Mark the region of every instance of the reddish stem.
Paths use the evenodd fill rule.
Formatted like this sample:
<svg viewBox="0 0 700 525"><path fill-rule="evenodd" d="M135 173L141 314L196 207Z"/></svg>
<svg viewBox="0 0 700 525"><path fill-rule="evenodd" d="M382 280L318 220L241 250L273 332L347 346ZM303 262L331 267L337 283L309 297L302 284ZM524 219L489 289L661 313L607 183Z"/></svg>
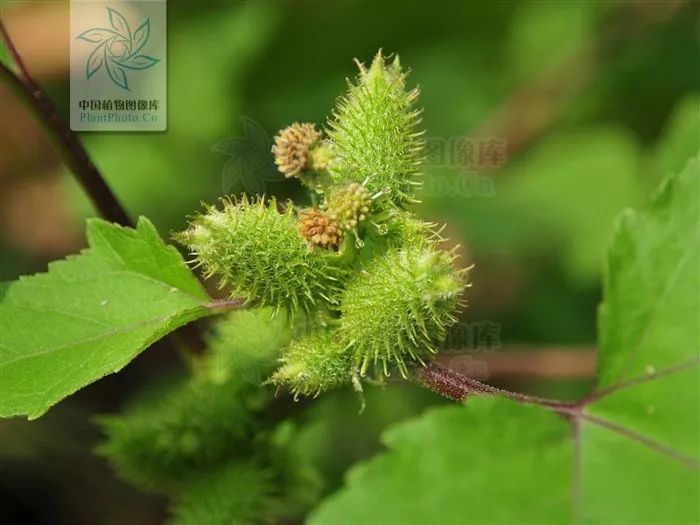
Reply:
<svg viewBox="0 0 700 525"><path fill-rule="evenodd" d="M418 381L431 390L453 401L462 402L470 395L477 394L499 395L522 403L535 404L547 407L561 413L572 414L578 411L576 404L513 392L488 385L476 380L462 375L452 370L446 368L433 361L424 366L415 369L414 374Z"/></svg>
<svg viewBox="0 0 700 525"><path fill-rule="evenodd" d="M103 218L124 226L134 226L126 211L109 187L103 177L90 158L75 132L68 125L53 102L33 79L12 41L2 21L0 19L0 36L5 43L20 74L13 73L5 64L0 64L0 75L5 78L16 93L25 99L46 131L64 161Z"/></svg>

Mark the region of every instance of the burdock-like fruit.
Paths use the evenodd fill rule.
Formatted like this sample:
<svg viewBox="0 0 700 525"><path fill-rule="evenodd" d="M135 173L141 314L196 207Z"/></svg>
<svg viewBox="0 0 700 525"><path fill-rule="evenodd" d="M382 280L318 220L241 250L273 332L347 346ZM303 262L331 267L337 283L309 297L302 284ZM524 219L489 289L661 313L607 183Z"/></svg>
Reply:
<svg viewBox="0 0 700 525"><path fill-rule="evenodd" d="M321 303L332 304L336 302L343 270L330 265L327 257L319 250L309 250L307 242L298 231L292 207L288 206L281 214L275 200L266 201L262 199L254 201L243 198L237 201L224 200L223 208L208 207L204 213L193 218L188 229L174 236L176 240L188 247L198 265L202 266L206 277L217 275L222 285L231 286L233 296L278 310L313 312Z"/></svg>
<svg viewBox="0 0 700 525"><path fill-rule="evenodd" d="M420 121L420 110L414 106L419 93L417 89L406 90L406 73L402 70L398 57L388 63L380 50L368 68L358 62L360 73L356 80L349 85L348 93L339 100L332 119L328 124L328 135L334 147L335 160L328 169L333 183L339 185L354 181L365 185L371 193L385 192L384 197L376 202L379 206L388 202L400 208L415 201L415 192L420 185L419 178L423 156L423 144L422 133L418 128Z"/></svg>
<svg viewBox="0 0 700 525"><path fill-rule="evenodd" d="M312 148L320 141L322 134L316 129L314 124L310 123L294 123L284 129L276 136L272 151L275 157L275 163L280 171L288 178L296 176L301 172L310 168L312 161Z"/></svg>
<svg viewBox="0 0 700 525"><path fill-rule="evenodd" d="M272 149L277 167L287 177L294 177L307 188L311 204L278 206L274 200L241 198L224 200L223 208L211 207L191 220L189 228L175 237L189 249L206 276L216 276L234 297L245 299L249 306L307 313L285 319L298 336L281 354L280 366L269 382L288 388L297 396L313 394L349 382L360 392L362 377L371 376L378 379L397 371L406 377L412 367L427 363L445 338L449 327L456 322L463 288L467 285L465 272L453 268L454 253L439 250L440 228L420 220L406 206L417 201L424 155L417 90L407 87L406 74L397 57L389 60L379 51L368 67L358 62L359 73L337 105L324 131L310 123L295 123L278 132Z"/></svg>
<svg viewBox="0 0 700 525"><path fill-rule="evenodd" d="M349 355L333 337L332 333L325 331L321 331L309 335L294 342L282 352L281 365L270 379L271 383L289 388L295 396L301 395L314 396L325 390L350 382L352 375Z"/></svg>
<svg viewBox="0 0 700 525"><path fill-rule="evenodd" d="M452 268L452 255L427 245L392 249L380 257L374 260L349 283L341 299L340 334L342 344L351 351L354 365L364 374L370 364L376 365L379 373L388 374L389 364L395 364L402 375L407 376L407 362L424 363L436 350L437 345L445 338L448 327L456 321L455 313L460 301L459 297L465 285L463 273Z"/></svg>

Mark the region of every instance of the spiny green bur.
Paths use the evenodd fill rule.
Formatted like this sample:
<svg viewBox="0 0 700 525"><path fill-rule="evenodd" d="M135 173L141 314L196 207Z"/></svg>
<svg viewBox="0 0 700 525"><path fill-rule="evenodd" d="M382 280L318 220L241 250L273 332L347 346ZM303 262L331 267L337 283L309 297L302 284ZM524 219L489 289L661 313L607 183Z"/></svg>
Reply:
<svg viewBox="0 0 700 525"><path fill-rule="evenodd" d="M271 378L271 382L277 384L287 384L295 396L302 395L315 396L325 390L344 384L351 379L351 371L350 356L329 331L321 331L309 335L295 341L284 350L280 359L281 365Z"/></svg>
<svg viewBox="0 0 700 525"><path fill-rule="evenodd" d="M274 493L275 487L271 473L250 461L236 461L224 465L220 468L210 472L204 472L191 482L179 497L178 503L175 507L173 525L211 525L252 524L261 522L261 516L270 517L275 515L275 500Z"/></svg>
<svg viewBox="0 0 700 525"><path fill-rule="evenodd" d="M142 488L158 491L181 491L202 473L234 461L250 459L250 442L259 431L255 418L272 393L260 387L261 379L273 372L279 347L289 341L291 335L283 315L271 319L271 309L237 310L219 320L214 331L208 335L206 352L200 359L194 375L177 381L168 381L141 396L121 414L102 417L99 421L107 438L97 451L108 458L119 474Z"/></svg>
<svg viewBox="0 0 700 525"><path fill-rule="evenodd" d="M404 206L414 201L422 159L422 134L417 128L420 112L414 106L419 91L407 89L398 57L388 63L379 52L368 69L360 64L360 74L345 96L340 98L323 140L293 142L298 135L283 129L276 142L286 147L275 149L278 165L289 166L288 151L294 151L297 158L323 158L325 162L312 162L293 174L313 191L318 208L304 208L306 220L299 221L299 210L289 205L281 212L273 199L225 201L222 210L212 207L193 219L189 229L175 237L188 247L207 276L217 276L223 286L230 286L233 295L254 304L306 315L288 316L298 335L281 353L279 367L268 382L287 388L295 395L318 395L321 391L349 383L360 389L360 379L370 372L380 379L397 369L404 377L412 364L422 364L432 356L455 320L467 275L453 268L452 255L439 250L434 225L417 220ZM340 243L319 243L312 240L329 234L340 235ZM309 178L326 182L308 185ZM310 223L307 217L316 215L320 220ZM299 129L311 129L311 125L296 124Z"/></svg>
<svg viewBox="0 0 700 525"><path fill-rule="evenodd" d="M232 295L260 305L293 312L300 309L310 314L320 303L334 304L340 287L339 279L342 272L330 264L327 256L323 252L310 250L298 231L293 207L289 205L283 213L277 210L277 203L274 199L251 201L244 197L238 201L224 200L222 210L210 206L204 214L196 216L187 230L176 235L176 239L188 247L194 256L197 263L202 266L207 277L218 276L221 287L232 286Z"/></svg>
<svg viewBox="0 0 700 525"><path fill-rule="evenodd" d="M423 363L435 350L435 346L445 338L448 327L456 321L454 313L459 304L459 295L463 287L459 274L451 270L451 255L429 248L409 246L399 250L392 249L372 262L349 283L342 298L339 334L344 344L351 352L353 361L363 375L370 364L381 365L381 370L386 376L390 364L395 364L404 377L407 372L407 361L417 361Z"/></svg>
<svg viewBox="0 0 700 525"><path fill-rule="evenodd" d="M121 415L104 417L99 420L108 440L97 449L99 453L109 458L118 473L140 487L149 490L176 490L193 474L203 469L210 468L244 446L253 430L250 414L242 398L244 388L233 382L218 384L209 382L186 381L160 390L157 402L144 401Z"/></svg>
<svg viewBox="0 0 700 525"><path fill-rule="evenodd" d="M398 56L388 66L380 50L368 68L359 63L360 74L354 83L349 83L349 92L337 101L337 106L329 123L328 133L335 147L336 161L330 164L330 174L335 184L353 181L366 185L370 192L389 191L388 201L400 206L414 201L415 189L421 184L417 181L422 161L423 141L417 127L420 121L420 110L413 108L419 93L417 89L407 91L405 87L406 74L402 71Z"/></svg>

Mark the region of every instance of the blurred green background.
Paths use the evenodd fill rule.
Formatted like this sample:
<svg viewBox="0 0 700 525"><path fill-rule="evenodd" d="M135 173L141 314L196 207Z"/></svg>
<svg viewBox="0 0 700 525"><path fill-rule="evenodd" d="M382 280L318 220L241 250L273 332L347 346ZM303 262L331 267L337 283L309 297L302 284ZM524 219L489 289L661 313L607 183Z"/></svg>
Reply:
<svg viewBox="0 0 700 525"><path fill-rule="evenodd" d="M214 147L225 139L263 129L268 139L292 121L324 122L355 69L352 58L368 61L378 49L400 54L402 64L411 68L410 82L420 86L426 136L445 151L426 166L424 201L415 209L424 219L447 224L444 235L460 246L460 263L475 264L464 323L490 322L499 328L495 353L531 348L591 354L594 350L602 263L617 212L645 201L663 175L680 169L698 150L700 138L700 4L692 2L345 2L195 2L168 1L168 131L160 134L96 133L82 135L89 153L132 215L149 216L164 236L184 226L187 215L223 195L254 188L300 201L307 197L297 181L266 176L261 186L242 177L231 187L231 164ZM160 523L168 513L162 500L141 495L116 480L102 461L89 454L99 437L88 414L115 411L150 379L180 370L179 358L152 348L125 370L56 407L41 422L0 421L3 513L28 523ZM4 87L0 87L2 148L1 279L44 270L48 262L82 247L84 218L96 215L27 112ZM324 459L324 493L338 486L346 466L378 450L377 434L387 425L443 400L405 384L370 393L367 413L359 417L355 398L348 392L334 393L302 406L304 425L327 428L315 438L335 443L335 452ZM67 115L68 103L68 2L2 2L2 17L32 71ZM490 380L510 387L573 398L585 391L593 375L590 364L560 380L495 370ZM491 138L505 145L502 166L476 166L451 152L470 144L476 151ZM478 361L479 348L464 348Z"/></svg>

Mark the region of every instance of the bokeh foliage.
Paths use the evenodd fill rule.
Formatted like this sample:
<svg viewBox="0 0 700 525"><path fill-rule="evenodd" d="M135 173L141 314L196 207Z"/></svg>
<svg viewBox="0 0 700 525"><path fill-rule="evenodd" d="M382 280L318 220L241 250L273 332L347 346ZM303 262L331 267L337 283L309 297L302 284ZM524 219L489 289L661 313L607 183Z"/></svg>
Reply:
<svg viewBox="0 0 700 525"><path fill-rule="evenodd" d="M225 138L246 135L243 115L256 120L271 138L276 130L295 120L323 123L337 93L344 91L343 77L356 74L350 56L368 60L378 47L397 52L412 69L408 83L420 85L425 125L430 135L448 140L472 134L522 87L553 72L553 78L583 75L586 81L548 119L547 125L490 177L495 192L485 195L431 190L464 174L459 166L433 166L428 169L423 203L415 209L423 218L448 223L447 236L463 244L463 263L478 262L471 279L476 284L465 321L488 319L501 324L503 342L593 344L603 256L610 241L612 219L623 208L645 202L662 177L679 171L697 150L700 81L697 7L688 3L666 21L638 3L586 2L469 2L335 3L210 2L194 9L192 2L169 2L169 130L161 135L93 134L83 136L91 155L132 214L148 215L163 234L184 228L186 214L226 193L245 189L224 185L227 157L213 150ZM440 399L415 389L391 384L385 390L368 393L366 413L359 417L357 400L347 392L334 393L298 413L300 407L275 406L291 420L274 435L281 447L318 460L319 469L304 473L304 506L287 506L288 514L304 513L316 498L337 488L347 467L379 450L378 434L389 424L417 414ZM95 443L97 438L78 422L67 427L61 417L35 431L18 420L7 423L1 463L10 480L28 465L42 473L68 452L65 442ZM93 388L71 404L109 411L132 396L137 370L128 367L127 378L106 396ZM3 278L12 278L46 262L11 245L3 247ZM95 215L67 174L64 183L71 188L65 205L81 232L83 217ZM296 181L267 181L266 190L281 198L306 196ZM515 109L530 116L525 123L550 115L548 106L529 105L529 98ZM610 45L596 46L610 34L621 33L620 21L643 27ZM92 523L105 511L84 501L83 520ZM67 86L57 83L48 87L65 109ZM269 480L265 472L253 479L268 503ZM58 429L68 437L48 443L36 437ZM231 377L218 356L208 361L222 378ZM574 387L533 385L564 397ZM162 362L144 364L150 376L161 371ZM195 517L184 491L181 507ZM77 523L70 511L62 509L66 522ZM226 473L200 481L207 487ZM25 432L31 435L18 447L7 445L18 442ZM245 376L260 378L256 365ZM58 483L53 492L69 491Z"/></svg>

